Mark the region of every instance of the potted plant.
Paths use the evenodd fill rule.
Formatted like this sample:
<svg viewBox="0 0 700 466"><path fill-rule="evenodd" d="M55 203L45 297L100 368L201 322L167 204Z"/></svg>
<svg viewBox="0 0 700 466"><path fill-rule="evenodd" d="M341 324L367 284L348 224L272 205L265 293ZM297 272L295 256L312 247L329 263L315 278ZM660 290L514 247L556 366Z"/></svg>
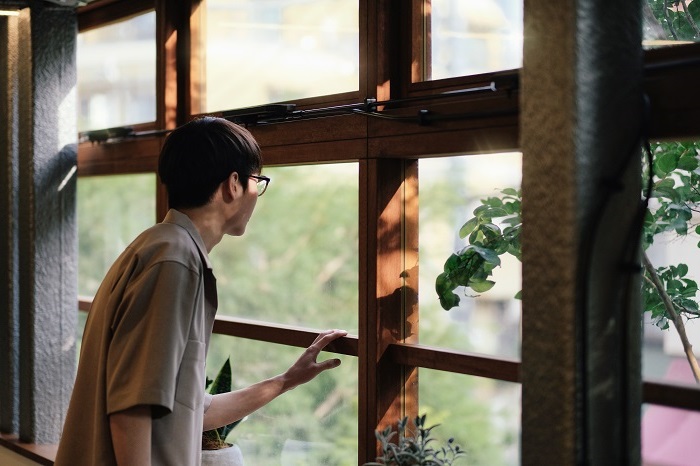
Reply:
<svg viewBox="0 0 700 466"><path fill-rule="evenodd" d="M239 420L218 428L203 432L202 437L202 466L211 466L215 465L226 466L244 466L244 464L241 452L237 445L226 442L226 439L229 434L242 420ZM207 392L213 395L231 391L232 381L230 358L227 358L213 381L207 378Z"/></svg>
<svg viewBox="0 0 700 466"><path fill-rule="evenodd" d="M382 455L377 458L377 462L366 463L362 466L452 466L458 458L466 454L464 450L451 438L440 448L430 445L437 440L432 437L432 430L439 425L426 427L426 414L416 417L413 421L415 429L411 432L408 426L408 416L398 421L397 429L395 433L390 426L382 431L375 431L375 435L381 444ZM395 443L391 442L398 435Z"/></svg>

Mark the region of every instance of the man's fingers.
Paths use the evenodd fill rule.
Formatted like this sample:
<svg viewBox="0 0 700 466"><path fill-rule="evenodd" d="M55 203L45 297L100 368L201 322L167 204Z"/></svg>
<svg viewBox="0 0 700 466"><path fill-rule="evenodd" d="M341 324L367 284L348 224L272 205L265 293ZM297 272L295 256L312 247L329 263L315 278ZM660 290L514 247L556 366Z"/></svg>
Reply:
<svg viewBox="0 0 700 466"><path fill-rule="evenodd" d="M319 351L331 342L348 334L347 331L335 329L331 330L328 330L320 333L312 344L311 346L317 348Z"/></svg>
<svg viewBox="0 0 700 466"><path fill-rule="evenodd" d="M301 357L301 360L308 358L313 362L320 371L336 367L340 364L340 359L335 359L327 360L317 364L316 359L319 354L328 344L337 339L347 335L348 331L333 329L335 330L328 330L320 333L312 344L307 349Z"/></svg>
<svg viewBox="0 0 700 466"><path fill-rule="evenodd" d="M337 367L341 364L341 363L340 359L331 359L318 363L318 368L319 367L321 371L323 371Z"/></svg>

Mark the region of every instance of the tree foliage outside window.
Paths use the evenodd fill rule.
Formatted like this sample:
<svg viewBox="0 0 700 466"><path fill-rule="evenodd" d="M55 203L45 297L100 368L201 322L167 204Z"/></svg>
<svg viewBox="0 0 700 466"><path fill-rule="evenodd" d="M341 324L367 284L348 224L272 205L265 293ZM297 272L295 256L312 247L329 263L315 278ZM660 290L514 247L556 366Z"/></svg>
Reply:
<svg viewBox="0 0 700 466"><path fill-rule="evenodd" d="M258 203L244 235L239 237L226 237L210 254L218 289L220 314L312 329L343 328L353 334L358 334L358 164L350 163L265 168L263 173L271 178L270 186ZM230 440L240 444L247 464L278 464L281 457L304 464L343 466L357 464L357 386L357 362L355 358L341 356L341 367L322 374L311 383L297 388L250 416L233 431ZM278 374L292 364L302 350L214 334L207 360L207 368L217 368L230 355L233 368L233 384L238 388Z"/></svg>
<svg viewBox="0 0 700 466"><path fill-rule="evenodd" d="M646 40L664 40L696 42L700 40L700 3L696 0L648 0L644 5L644 34Z"/></svg>
<svg viewBox="0 0 700 466"><path fill-rule="evenodd" d="M155 223L155 203L156 181L153 174L126 175L83 177L79 178L77 187L78 245L78 294L85 296L93 296L107 271L114 261L127 245L141 232Z"/></svg>
<svg viewBox="0 0 700 466"><path fill-rule="evenodd" d="M461 298L454 291L461 286L476 294L486 292L494 286L493 270L501 265L501 256L508 254L520 259L521 253L520 234L522 226L521 213L522 199L520 190L506 187L499 195L486 198L460 230L460 237L467 239L468 244L446 260L443 273L437 276L435 285L442 307L447 310L456 306ZM647 250L658 236L671 232L677 235L700 234L700 224L693 214L700 211L700 175L699 170L700 142L657 143L652 146L654 161L651 167L646 167L646 176L654 176L652 198L645 216L643 236L643 251ZM697 282L689 276L689 266L684 263L655 267L644 251L643 264L645 273L642 285L643 311L650 313L652 321L661 329L668 329L670 322L677 331L683 345L684 351L697 381L700 381L700 371L685 329L685 322L700 317L700 311L696 297L698 289Z"/></svg>

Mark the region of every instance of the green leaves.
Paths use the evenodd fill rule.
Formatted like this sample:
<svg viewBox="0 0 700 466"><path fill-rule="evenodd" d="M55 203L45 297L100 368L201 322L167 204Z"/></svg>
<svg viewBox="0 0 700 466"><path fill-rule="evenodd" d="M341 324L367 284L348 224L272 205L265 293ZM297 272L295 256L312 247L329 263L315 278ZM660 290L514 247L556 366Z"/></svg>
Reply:
<svg viewBox="0 0 700 466"><path fill-rule="evenodd" d="M494 269L501 265L500 255L508 253L520 259L521 199L520 191L512 188L507 188L501 191L502 197L490 197L481 201L481 205L473 211L473 216L460 228L459 236L468 240L468 245L458 252L452 255L446 260L443 271L436 279L436 291L443 309L448 310L458 306L461 298L454 291L461 286L478 293L486 292L495 285L495 281L489 279Z"/></svg>
<svg viewBox="0 0 700 466"><path fill-rule="evenodd" d="M459 305L460 297L456 292L458 288L464 287L466 296L470 288L475 293L482 293L491 289L496 283L491 279L493 269L501 265L500 256L507 252L520 260L521 254L520 234L521 226L521 192L512 188L500 190L501 196L485 198L461 228L459 234L468 241L468 245L447 259L443 271L436 279L436 290L442 306L446 311ZM645 167L647 172L652 171L654 178L653 189L643 225L643 249L648 249L659 235L670 234L684 236L694 233L700 235L700 225L694 224L693 213L700 212L700 142L655 143L652 150L654 155L652 167ZM657 270L665 290L678 314L688 318L700 317L699 307L696 298L698 287L696 281L688 277L689 269L687 264L680 264L662 267ZM642 289L644 312L650 312L654 323L664 329L669 327L669 316L659 293L648 280L644 280ZM520 291L515 298L520 299Z"/></svg>
<svg viewBox="0 0 700 466"><path fill-rule="evenodd" d="M467 221L462 227L459 231L459 235L461 239L466 237L474 231L477 227L479 223L479 222L478 218L474 217Z"/></svg>
<svg viewBox="0 0 700 466"><path fill-rule="evenodd" d="M677 153L668 151L670 152L664 152L660 154L656 157L653 165L654 173L657 177L662 178L666 176L677 168L679 159L679 155Z"/></svg>
<svg viewBox="0 0 700 466"><path fill-rule="evenodd" d="M695 318L700 316L700 311L695 297L698 291L697 282L686 277L689 271L688 265L682 263L677 265L657 268L656 273L663 284L666 292L671 301L676 312L689 318ZM654 287L646 281L642 291L644 310L651 313L652 322L660 328L665 329L669 328L669 321L673 317L668 312L661 297Z"/></svg>

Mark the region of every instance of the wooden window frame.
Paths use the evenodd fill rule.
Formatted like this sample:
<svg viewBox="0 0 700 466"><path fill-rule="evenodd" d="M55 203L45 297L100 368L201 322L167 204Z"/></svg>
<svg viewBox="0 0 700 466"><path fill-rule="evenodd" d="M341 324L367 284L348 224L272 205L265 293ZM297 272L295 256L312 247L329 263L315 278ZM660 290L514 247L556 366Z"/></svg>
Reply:
<svg viewBox="0 0 700 466"><path fill-rule="evenodd" d="M423 13L421 1L359 0L360 26L360 91L295 101L301 109L356 103L367 97L382 101L408 99L383 110L395 116L412 116L426 109L435 114L462 116L423 124L350 115L255 126L249 128L261 145L268 166L350 161L359 162L359 252L359 335L340 339L328 351L359 357L359 463L373 460L378 450L373 430L394 422L399 414L416 414L418 396L404 387L413 386L417 367L520 383L520 360L485 356L419 345L403 324L418 321L417 298L406 291L417 288L416 278L401 278L405 264L417 261L417 207L406 202L406 194L418 191L417 161L422 158L519 150L519 103L518 70L432 81L416 79L425 71L412 65L428 31L416 21ZM157 15L157 118L152 128L169 130L195 116L199 103L191 101L195 83L192 70L198 66L196 16L200 0L179 1L155 0L107 0L79 8L80 30L96 27L154 7ZM700 43L645 52L645 90L653 105L648 137L657 139L700 138L700 119L688 117L700 110L700 92L690 88L681 100L675 94L677 81L697 82L700 74ZM85 142L78 147L79 176L154 172L163 138L158 136L94 145ZM315 333L308 329L219 316L213 329L217 333L265 342L303 347L312 341ZM700 411L700 392L694 387L644 380L644 402ZM427 96L494 83L496 90L487 94L463 95L425 102L409 98ZM159 186L157 217L162 218L167 210L163 189ZM89 310L90 298L80 298L80 310ZM387 231L400 243L387 243Z"/></svg>

